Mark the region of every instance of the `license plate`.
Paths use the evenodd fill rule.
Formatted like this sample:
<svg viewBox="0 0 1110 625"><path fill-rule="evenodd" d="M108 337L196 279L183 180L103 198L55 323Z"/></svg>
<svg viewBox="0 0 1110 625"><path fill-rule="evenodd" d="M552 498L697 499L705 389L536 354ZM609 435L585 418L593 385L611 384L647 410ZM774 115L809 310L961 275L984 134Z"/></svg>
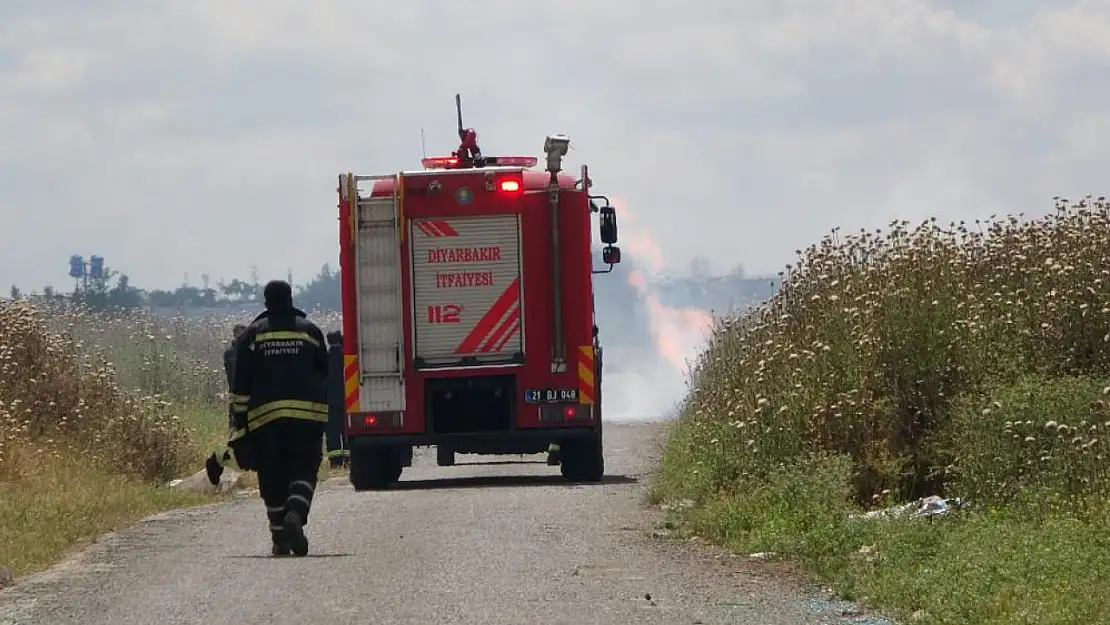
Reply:
<svg viewBox="0 0 1110 625"><path fill-rule="evenodd" d="M548 388L544 389L531 389L525 390L524 394L525 402L530 403L578 403L578 397L577 389L569 388Z"/></svg>

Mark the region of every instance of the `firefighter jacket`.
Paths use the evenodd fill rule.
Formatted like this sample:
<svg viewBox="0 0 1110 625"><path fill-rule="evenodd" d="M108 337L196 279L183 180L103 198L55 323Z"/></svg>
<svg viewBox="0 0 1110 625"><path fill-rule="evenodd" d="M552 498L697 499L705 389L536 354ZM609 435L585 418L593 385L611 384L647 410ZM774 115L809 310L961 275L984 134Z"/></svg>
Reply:
<svg viewBox="0 0 1110 625"><path fill-rule="evenodd" d="M327 354L322 331L305 317L304 312L294 309L290 314L261 313L236 341L236 355L231 392L231 405L235 422L229 441L235 442L249 433L279 419L299 419L326 424L328 416L327 398L325 385L328 371Z"/></svg>

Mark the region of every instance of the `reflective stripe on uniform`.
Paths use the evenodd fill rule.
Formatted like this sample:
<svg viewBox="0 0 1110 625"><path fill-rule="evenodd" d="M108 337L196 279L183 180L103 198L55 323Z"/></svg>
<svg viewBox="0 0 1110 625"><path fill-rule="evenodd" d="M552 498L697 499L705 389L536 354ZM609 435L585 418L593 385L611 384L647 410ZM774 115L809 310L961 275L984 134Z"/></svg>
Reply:
<svg viewBox="0 0 1110 625"><path fill-rule="evenodd" d="M332 450L327 452L327 458L345 457L349 457L351 451L344 449L339 449L337 450Z"/></svg>
<svg viewBox="0 0 1110 625"><path fill-rule="evenodd" d="M233 429L230 434L229 438L229 442L233 442L243 437L246 433L246 428L241 428L239 429Z"/></svg>
<svg viewBox="0 0 1110 625"><path fill-rule="evenodd" d="M242 414L247 412L248 404L250 400L250 395L240 395L232 393L230 396L230 405L231 409L234 414Z"/></svg>
<svg viewBox="0 0 1110 625"><path fill-rule="evenodd" d="M328 407L326 403L297 400L277 400L269 402L250 410L247 414L248 424L251 429L255 429L279 418L291 418L311 421L328 422Z"/></svg>
<svg viewBox="0 0 1110 625"><path fill-rule="evenodd" d="M269 331L257 333L253 338L251 345L261 342L276 341L301 340L309 343L315 346L319 347L320 343L307 332L297 331Z"/></svg>

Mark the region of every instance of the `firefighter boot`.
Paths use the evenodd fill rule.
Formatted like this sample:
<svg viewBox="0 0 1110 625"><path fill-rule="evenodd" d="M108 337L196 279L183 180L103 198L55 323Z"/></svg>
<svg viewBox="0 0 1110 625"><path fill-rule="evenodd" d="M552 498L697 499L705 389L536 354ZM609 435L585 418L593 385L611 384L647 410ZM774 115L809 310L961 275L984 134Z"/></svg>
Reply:
<svg viewBox="0 0 1110 625"><path fill-rule="evenodd" d="M267 506L267 514L272 543L272 547L271 554L276 557L287 556L291 553L290 539L286 530L284 520L286 515L284 506Z"/></svg>
<svg viewBox="0 0 1110 625"><path fill-rule="evenodd" d="M307 555L309 546L307 537L304 532L304 521L301 515L295 510L291 510L286 513L284 520L284 534L293 555L300 557Z"/></svg>

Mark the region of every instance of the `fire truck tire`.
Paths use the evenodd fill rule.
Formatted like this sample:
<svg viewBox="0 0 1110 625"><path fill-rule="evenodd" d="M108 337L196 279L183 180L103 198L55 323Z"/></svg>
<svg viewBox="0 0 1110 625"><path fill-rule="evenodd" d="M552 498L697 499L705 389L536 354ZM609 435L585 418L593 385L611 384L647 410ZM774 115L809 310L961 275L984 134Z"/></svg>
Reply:
<svg viewBox="0 0 1110 625"><path fill-rule="evenodd" d="M599 432L592 437L566 441L560 447L560 467L562 475L568 480L578 482L600 482L604 475L604 460L602 434Z"/></svg>
<svg viewBox="0 0 1110 625"><path fill-rule="evenodd" d="M391 455L387 449L356 452L351 454L349 476L352 485L356 491L377 490L386 489L390 483L399 480L401 466L399 462L391 462Z"/></svg>
<svg viewBox="0 0 1110 625"><path fill-rule="evenodd" d="M453 466L455 463L455 453L453 449L441 445L437 447L437 465L442 467Z"/></svg>

